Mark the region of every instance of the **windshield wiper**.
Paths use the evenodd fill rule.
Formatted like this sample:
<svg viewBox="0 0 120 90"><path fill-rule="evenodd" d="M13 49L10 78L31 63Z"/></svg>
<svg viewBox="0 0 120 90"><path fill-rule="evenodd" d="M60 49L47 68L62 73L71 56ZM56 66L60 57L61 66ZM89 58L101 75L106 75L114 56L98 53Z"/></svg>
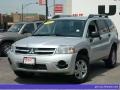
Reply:
<svg viewBox="0 0 120 90"><path fill-rule="evenodd" d="M58 34L34 34L31 36L64 36L66 35Z"/></svg>

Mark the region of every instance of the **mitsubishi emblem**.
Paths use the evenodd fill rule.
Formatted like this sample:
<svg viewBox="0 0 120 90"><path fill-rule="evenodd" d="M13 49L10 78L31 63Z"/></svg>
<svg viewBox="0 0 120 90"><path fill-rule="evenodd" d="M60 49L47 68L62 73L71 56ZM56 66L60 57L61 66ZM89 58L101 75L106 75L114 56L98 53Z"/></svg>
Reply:
<svg viewBox="0 0 120 90"><path fill-rule="evenodd" d="M29 54L34 54L34 49L32 48L29 52Z"/></svg>

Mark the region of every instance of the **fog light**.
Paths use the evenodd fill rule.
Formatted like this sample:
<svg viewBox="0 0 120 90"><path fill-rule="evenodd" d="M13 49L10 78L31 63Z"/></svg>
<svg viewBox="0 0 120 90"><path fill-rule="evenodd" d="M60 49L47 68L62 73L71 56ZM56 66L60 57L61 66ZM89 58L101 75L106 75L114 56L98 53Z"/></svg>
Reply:
<svg viewBox="0 0 120 90"><path fill-rule="evenodd" d="M68 63L67 65L66 62L62 60L60 60L57 65L57 67L61 69L66 68L68 67Z"/></svg>

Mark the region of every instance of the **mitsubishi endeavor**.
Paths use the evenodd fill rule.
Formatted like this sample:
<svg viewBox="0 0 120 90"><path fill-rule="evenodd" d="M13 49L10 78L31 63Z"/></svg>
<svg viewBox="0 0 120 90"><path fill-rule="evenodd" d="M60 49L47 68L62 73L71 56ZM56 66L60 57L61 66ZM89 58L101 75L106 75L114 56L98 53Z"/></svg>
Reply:
<svg viewBox="0 0 120 90"><path fill-rule="evenodd" d="M110 68L114 67L116 65L117 61L118 36L118 34L115 26L111 20L105 15L90 15L86 17L80 16L82 17L65 17L53 19L44 23L44 25L36 31L33 35L29 37L16 42L11 46L11 48L8 53L8 59L12 68L14 72L18 77L25 78L30 77L36 73L43 73L47 74L49 73L56 74L54 73L68 75L72 76L75 80L75 81L82 82L86 82L84 81L88 78L89 72L90 74L89 65L93 62L97 61L102 60L104 61L106 66Z"/></svg>

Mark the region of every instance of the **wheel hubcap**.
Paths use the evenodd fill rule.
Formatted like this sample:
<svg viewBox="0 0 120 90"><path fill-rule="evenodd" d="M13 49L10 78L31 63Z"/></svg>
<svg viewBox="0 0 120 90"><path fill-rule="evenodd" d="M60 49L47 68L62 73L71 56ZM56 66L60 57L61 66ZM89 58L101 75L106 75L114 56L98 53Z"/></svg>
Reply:
<svg viewBox="0 0 120 90"><path fill-rule="evenodd" d="M75 67L75 77L78 79L83 79L87 74L87 65L85 61L84 60L80 60L76 62Z"/></svg>

